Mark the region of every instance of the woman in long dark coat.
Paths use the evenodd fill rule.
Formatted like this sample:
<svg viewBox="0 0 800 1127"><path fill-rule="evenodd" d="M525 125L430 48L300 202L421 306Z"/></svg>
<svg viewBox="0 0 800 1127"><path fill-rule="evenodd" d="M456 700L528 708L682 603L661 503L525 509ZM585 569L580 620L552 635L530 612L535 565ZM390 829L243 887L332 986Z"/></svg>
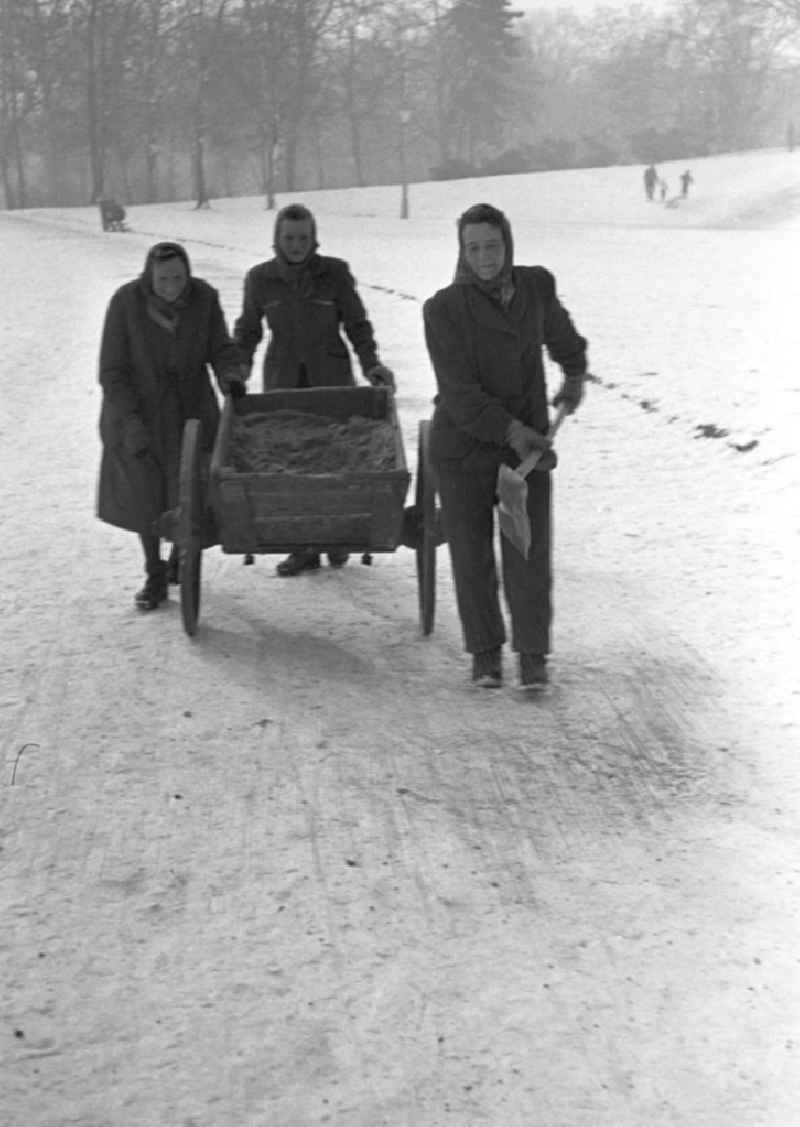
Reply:
<svg viewBox="0 0 800 1127"><path fill-rule="evenodd" d="M341 333L343 329L357 357L365 379L375 386L394 386L394 374L379 359L374 333L347 262L342 259L319 255L315 216L303 205L293 204L282 209L275 218L273 243L274 257L251 268L245 278L242 311L234 326L234 335L249 365L263 336L264 320L270 333L263 364L263 390L279 388L351 386L355 383L349 351ZM295 551L277 566L278 575L291 576L320 567L320 554L307 549ZM342 566L348 554L333 549L327 553L332 566Z"/></svg>
<svg viewBox="0 0 800 1127"><path fill-rule="evenodd" d="M100 425L102 452L96 513L102 521L138 533L144 550L146 582L134 599L140 610L153 610L167 598L168 581L177 579L175 550L167 563L162 560L158 526L162 514L176 506L182 430L187 418L200 419L203 449L208 455L213 447L220 411L207 368L211 365L223 393L243 391L241 356L227 329L217 291L201 279L192 277L186 249L175 243L160 243L150 249L141 276L119 288L111 298L104 321L98 374L103 391Z"/></svg>
<svg viewBox="0 0 800 1127"><path fill-rule="evenodd" d="M563 383L553 402L573 411L581 401L586 370L586 344L557 297L554 276L542 267L514 266L512 232L504 214L489 204L477 204L458 220L459 258L453 284L439 291L423 305L426 341L439 387L431 430L431 453L436 472L466 650L472 654L472 679L479 685L496 688L502 681L502 647L507 637L499 602L493 534L498 468L503 461L514 467L535 450L545 450L537 471L527 477L528 507L534 537L527 560L505 537L501 537L503 585L512 625L512 648L519 653L521 686L534 688L546 684L551 622L551 487L549 470L556 461L547 436L549 425L543 347L564 372Z"/></svg>

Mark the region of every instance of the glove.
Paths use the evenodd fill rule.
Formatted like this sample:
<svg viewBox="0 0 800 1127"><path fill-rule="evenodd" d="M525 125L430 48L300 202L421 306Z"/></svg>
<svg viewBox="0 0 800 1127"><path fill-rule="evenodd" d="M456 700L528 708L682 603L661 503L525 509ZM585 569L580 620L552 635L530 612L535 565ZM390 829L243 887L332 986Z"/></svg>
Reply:
<svg viewBox="0 0 800 1127"><path fill-rule="evenodd" d="M235 399L242 397L246 392L246 376L240 371L228 371L219 377L219 385L224 395L229 395Z"/></svg>
<svg viewBox="0 0 800 1127"><path fill-rule="evenodd" d="M548 437L525 425L515 418L509 425L506 434L506 442L522 461L535 451L548 451L551 446L551 441Z"/></svg>
<svg viewBox="0 0 800 1127"><path fill-rule="evenodd" d="M129 456L136 458L144 456L150 448L150 438L148 430L143 421L138 415L132 415L125 420L122 430L122 441L124 449Z"/></svg>
<svg viewBox="0 0 800 1127"><path fill-rule="evenodd" d="M365 374L366 378L372 386L379 387L383 386L394 389L396 386L393 372L386 366L380 362L376 362Z"/></svg>
<svg viewBox="0 0 800 1127"><path fill-rule="evenodd" d="M565 378L559 390L553 400L553 407L563 404L570 415L576 410L583 398L585 377L581 376L569 376Z"/></svg>

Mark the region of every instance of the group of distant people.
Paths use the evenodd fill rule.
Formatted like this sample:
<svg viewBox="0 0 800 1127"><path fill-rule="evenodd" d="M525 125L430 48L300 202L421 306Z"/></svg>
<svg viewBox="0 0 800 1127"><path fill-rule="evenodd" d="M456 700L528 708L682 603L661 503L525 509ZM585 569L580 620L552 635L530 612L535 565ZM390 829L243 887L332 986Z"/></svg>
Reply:
<svg viewBox="0 0 800 1127"><path fill-rule="evenodd" d="M654 200L656 188L658 189L661 201L665 203L668 189L668 183L658 173L654 165L650 164L644 171L643 177L646 200L650 201ZM695 181L690 170L686 169L679 177L679 182L681 186L681 198L688 197L690 185Z"/></svg>
<svg viewBox="0 0 800 1127"><path fill-rule="evenodd" d="M315 217L305 206L295 203L278 212L273 231L273 256L246 272L242 310L230 335L216 288L194 275L184 246L164 241L150 248L141 275L118 288L105 314L98 373L103 394L100 422L102 452L97 511L101 520L139 534L144 554L146 582L134 599L141 611L154 610L166 600L169 583L178 581L179 560L174 548L167 560L161 558L161 517L176 507L182 434L186 419L199 418L206 459L213 447L221 411L208 372L212 369L221 393L236 397L244 394L255 351L267 324L269 339L263 366L263 388L350 386L355 382L343 329L370 385L394 389L394 374L379 358L375 335L347 262L319 254ZM498 469L503 462L514 468L534 452L542 452L538 469L528 479L527 506L534 538L527 558L502 536L502 577L522 687L537 688L546 683L551 621L551 532L550 469L554 466L543 350L559 365L564 379L551 404L572 413L581 402L587 370L586 343L558 298L554 276L542 266L516 266L510 224L500 210L484 202L468 209L458 220L458 258L453 282L424 303L424 333L438 389L431 427L431 451L466 649L472 656L472 681L491 688L502 683L502 647L506 640L493 539ZM298 549L277 565L279 575L290 576L320 568L319 554ZM330 565L341 566L348 557L328 552Z"/></svg>

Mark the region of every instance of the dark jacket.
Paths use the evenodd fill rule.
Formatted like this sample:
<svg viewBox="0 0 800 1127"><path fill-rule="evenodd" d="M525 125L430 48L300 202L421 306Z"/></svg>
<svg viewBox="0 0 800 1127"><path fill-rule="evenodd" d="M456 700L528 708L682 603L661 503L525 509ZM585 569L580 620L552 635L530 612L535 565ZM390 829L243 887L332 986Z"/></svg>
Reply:
<svg viewBox="0 0 800 1127"><path fill-rule="evenodd" d="M342 324L365 373L378 361L374 334L347 263L340 259L315 254L299 272L293 272L276 259L257 265L245 277L243 308L234 328L234 337L249 363L263 335L262 319L266 319L270 334L263 370L264 389L297 387L302 364L309 386L351 386L354 382L349 352L339 330Z"/></svg>
<svg viewBox="0 0 800 1127"><path fill-rule="evenodd" d="M542 267L514 267L512 274L515 292L508 311L476 285L453 284L437 292L423 307L426 340L438 386L431 436L431 452L436 459L462 459L485 452L499 460L507 454L506 433L514 418L544 434L549 427L547 393L542 351L546 347L551 358L562 368L565 376L580 376L586 373L586 341L577 332L568 313L557 298L554 276Z"/></svg>
<svg viewBox="0 0 800 1127"><path fill-rule="evenodd" d="M105 318L100 352L99 377L103 392L99 429L103 448L97 499L97 514L104 522L141 533L152 532L159 515L176 504L180 446L184 422L189 418L200 418L205 452L213 447L220 411L206 365L211 364L218 379L228 373L237 373L241 357L227 330L217 291L201 279L191 278L174 335L151 318L147 311L147 290L143 278L123 285L112 296ZM141 419L148 436L148 452L137 457L126 449L126 429Z"/></svg>

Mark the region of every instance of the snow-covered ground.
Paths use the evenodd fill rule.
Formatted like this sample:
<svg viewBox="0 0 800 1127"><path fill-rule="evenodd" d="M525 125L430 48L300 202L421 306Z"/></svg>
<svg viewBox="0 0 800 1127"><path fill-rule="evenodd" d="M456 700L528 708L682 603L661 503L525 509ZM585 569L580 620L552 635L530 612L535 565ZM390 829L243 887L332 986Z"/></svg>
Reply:
<svg viewBox="0 0 800 1127"><path fill-rule="evenodd" d="M520 261L547 264L589 345L594 379L579 415L562 429L556 484L556 619L552 694L537 705L469 689L445 550L440 550L436 630L420 638L413 556L407 550L291 581L277 579L269 556L250 568L214 549L204 554L200 631L192 642L182 632L177 604L143 617L131 607L140 567L136 541L92 517L98 455L96 359L101 319L111 291L139 271L148 244L165 237L186 241L196 272L218 286L230 321L237 315L244 269L270 254L272 218L258 199L129 208L130 234L102 234L94 208L0 214L2 625L0 655L0 846L2 850L0 1122L16 1125L469 1125L537 1127L680 1125L794 1127L800 1102L798 618L798 451L800 384L796 362L800 155L770 151L687 162L696 178L688 200L646 203L639 167L581 171L411 186L411 219L400 220L398 187L297 194L318 216L322 250L351 261L386 360L396 371L408 466L416 467L416 422L429 414L433 383L422 336L421 301L452 277L457 213L482 198L507 209ZM685 162L659 168L674 193Z"/></svg>

